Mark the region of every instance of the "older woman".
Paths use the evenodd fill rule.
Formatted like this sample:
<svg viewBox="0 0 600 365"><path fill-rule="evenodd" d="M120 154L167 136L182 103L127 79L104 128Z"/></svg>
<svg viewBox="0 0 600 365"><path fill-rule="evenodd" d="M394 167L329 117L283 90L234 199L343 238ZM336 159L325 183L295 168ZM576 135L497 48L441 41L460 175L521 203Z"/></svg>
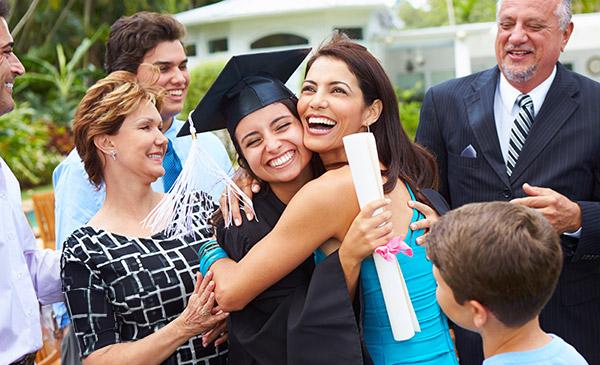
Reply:
<svg viewBox="0 0 600 365"><path fill-rule="evenodd" d="M62 281L74 328L85 364L220 364L226 361L226 348L202 346L202 334L221 324L227 315L213 310L214 300L214 284L209 273L202 281L197 273L198 261L197 252L199 244L213 232L205 217L198 215L191 234L168 238L160 232L153 235L140 222L161 199L162 194L152 191L150 184L164 174L162 160L167 148L167 140L161 132L162 121L159 113L162 91L148 82L138 82L134 73L118 71L99 81L86 93L77 110L74 120L75 143L91 182L97 185L103 182L106 188L106 198L102 207L88 223L74 232L64 244L62 263ZM214 209L211 199L201 192L197 197L198 213ZM157 74L152 69L147 76L148 80L156 80Z"/></svg>

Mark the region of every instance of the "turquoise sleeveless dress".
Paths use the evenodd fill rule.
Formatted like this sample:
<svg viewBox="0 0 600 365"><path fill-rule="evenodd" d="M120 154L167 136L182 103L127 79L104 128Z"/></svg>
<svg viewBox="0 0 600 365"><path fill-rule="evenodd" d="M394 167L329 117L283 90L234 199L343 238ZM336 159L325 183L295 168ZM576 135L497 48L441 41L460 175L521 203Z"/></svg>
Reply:
<svg viewBox="0 0 600 365"><path fill-rule="evenodd" d="M399 342L394 340L373 258L370 256L363 261L361 268L361 278L363 309L363 329L366 346L375 365L417 364L440 365L458 364L446 317L441 310L436 299L436 284L432 271L432 264L426 257L425 247L416 244L416 238L424 234L423 230L415 231L408 230L405 242L413 249L413 258L400 253L396 255L401 268L414 309L422 331L417 333L411 339ZM422 215L414 208L411 223L421 219ZM407 183L407 188L414 201L415 197Z"/></svg>

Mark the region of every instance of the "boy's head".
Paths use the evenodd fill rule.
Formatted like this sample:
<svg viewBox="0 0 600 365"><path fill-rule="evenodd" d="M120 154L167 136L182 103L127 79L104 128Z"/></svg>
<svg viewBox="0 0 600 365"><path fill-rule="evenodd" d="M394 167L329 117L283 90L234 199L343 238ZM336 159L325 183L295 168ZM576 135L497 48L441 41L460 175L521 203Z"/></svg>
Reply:
<svg viewBox="0 0 600 365"><path fill-rule="evenodd" d="M105 61L104 65L107 73L122 70L137 73L141 63L148 63L157 66L160 70L160 77L157 84L165 89L166 93L161 114L163 118L165 131L170 125L171 118L181 112L188 88L190 76L187 67L188 60L182 42L185 32L185 27L170 15L148 12L139 12L129 16L121 17L112 25L106 47Z"/></svg>
<svg viewBox="0 0 600 365"><path fill-rule="evenodd" d="M535 318L549 299L556 285L562 266L562 252L557 233L541 214L529 208L505 202L492 202L469 204L448 213L435 223L427 240L427 253L434 265L434 274L438 283L437 297L441 307L450 319L461 326L476 331L485 325L490 314L507 327L518 327Z"/></svg>

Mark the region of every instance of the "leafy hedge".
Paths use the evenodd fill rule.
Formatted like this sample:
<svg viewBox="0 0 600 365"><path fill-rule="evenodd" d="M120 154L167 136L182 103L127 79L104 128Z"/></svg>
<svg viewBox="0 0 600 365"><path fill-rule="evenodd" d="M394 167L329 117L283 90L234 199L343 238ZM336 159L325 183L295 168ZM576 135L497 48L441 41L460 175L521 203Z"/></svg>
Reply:
<svg viewBox="0 0 600 365"><path fill-rule="evenodd" d="M61 154L51 145L53 140L59 133L54 125L44 120L35 117L36 112L28 103L22 103L11 112L0 117L0 154L9 166L19 181L22 188L27 188L42 184L50 183L53 169L61 161Z"/></svg>

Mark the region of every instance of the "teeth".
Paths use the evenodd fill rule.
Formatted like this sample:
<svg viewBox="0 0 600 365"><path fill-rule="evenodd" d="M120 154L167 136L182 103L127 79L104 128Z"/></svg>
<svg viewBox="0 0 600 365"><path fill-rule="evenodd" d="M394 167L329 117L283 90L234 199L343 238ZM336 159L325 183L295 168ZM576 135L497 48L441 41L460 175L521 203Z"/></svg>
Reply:
<svg viewBox="0 0 600 365"><path fill-rule="evenodd" d="M148 154L149 158L154 159L158 159L162 158L162 154L149 154L149 156Z"/></svg>
<svg viewBox="0 0 600 365"><path fill-rule="evenodd" d="M293 157L294 153L293 151L289 151L277 158L270 161L269 160L269 165L272 167L278 167L284 164L289 161Z"/></svg>
<svg viewBox="0 0 600 365"><path fill-rule="evenodd" d="M6 88L12 89L13 87L13 83L5 83L4 86Z"/></svg>
<svg viewBox="0 0 600 365"><path fill-rule="evenodd" d="M169 93L170 96L181 96L183 95L183 91L182 89L179 89L175 90L170 90Z"/></svg>
<svg viewBox="0 0 600 365"><path fill-rule="evenodd" d="M314 117L309 119L309 123L314 124L320 124L330 126L335 126L336 124L336 122L326 118L325 118Z"/></svg>

